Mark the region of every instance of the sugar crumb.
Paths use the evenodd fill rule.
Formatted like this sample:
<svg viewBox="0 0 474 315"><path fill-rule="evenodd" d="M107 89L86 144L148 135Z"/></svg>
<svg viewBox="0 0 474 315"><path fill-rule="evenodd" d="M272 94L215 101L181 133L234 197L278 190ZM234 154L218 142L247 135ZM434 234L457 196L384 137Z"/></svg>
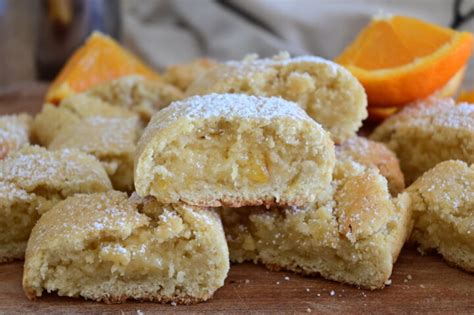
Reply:
<svg viewBox="0 0 474 315"><path fill-rule="evenodd" d="M335 296L336 294L337 293L333 290L331 290L330 293L331 296Z"/></svg>

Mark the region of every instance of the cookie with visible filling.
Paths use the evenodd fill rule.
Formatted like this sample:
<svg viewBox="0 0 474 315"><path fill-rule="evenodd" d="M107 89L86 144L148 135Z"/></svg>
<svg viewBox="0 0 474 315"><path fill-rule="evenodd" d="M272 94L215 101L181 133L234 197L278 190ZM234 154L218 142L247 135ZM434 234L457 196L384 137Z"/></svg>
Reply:
<svg viewBox="0 0 474 315"><path fill-rule="evenodd" d="M191 304L209 299L218 288L223 286L229 267L228 249L219 216L211 210L202 208L194 208L183 204L167 205L158 204L153 197L142 199L133 196L130 200L124 193L112 192L84 195L76 195L58 204L47 213L42 216L33 230L27 247L23 280L24 291L31 300L39 297L45 292L56 292L60 296L79 297L109 303L120 303L130 299L168 303Z"/></svg>
<svg viewBox="0 0 474 315"><path fill-rule="evenodd" d="M249 205L303 205L314 201L319 193L330 184L335 161L334 145L328 133L296 104L279 98L258 97L241 94L212 94L204 96L197 96L176 102L156 114L152 119L139 142L135 162L135 189L140 196L154 195L161 203L172 203L181 201L194 205L217 207L223 205L234 207Z"/></svg>
<svg viewBox="0 0 474 315"><path fill-rule="evenodd" d="M328 279L371 289L383 288L392 273L393 266L405 241L409 234L410 224L409 196L403 192L394 200L388 191L386 179L374 168L368 168L349 160L336 164L335 178L331 189L314 204L303 207L289 207L266 209L259 207L249 207L238 209L221 208L221 214L230 252L231 261L235 262L252 261L256 263L262 263L272 270L284 269L307 275L319 275Z"/></svg>

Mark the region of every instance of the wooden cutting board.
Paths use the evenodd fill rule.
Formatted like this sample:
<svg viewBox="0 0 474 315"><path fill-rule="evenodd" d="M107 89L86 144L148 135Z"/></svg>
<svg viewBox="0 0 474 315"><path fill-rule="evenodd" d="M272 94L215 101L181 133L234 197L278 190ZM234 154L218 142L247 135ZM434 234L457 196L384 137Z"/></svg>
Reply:
<svg viewBox="0 0 474 315"><path fill-rule="evenodd" d="M474 275L448 266L439 255L420 256L413 247L405 247L394 267L391 285L382 290L369 291L318 278L303 277L287 272L270 272L260 265L248 264L233 265L223 288L219 289L210 301L192 306L176 306L147 303L128 302L120 305L109 305L76 299L60 297L50 294L33 302L28 300L23 293L21 285L23 262L16 262L0 265L0 313L40 313L59 314L126 313L130 314L153 313L301 313L381 313L388 314L411 313L464 314L474 314ZM40 110L46 84L26 83L0 91L0 114L13 113L21 111L35 113Z"/></svg>

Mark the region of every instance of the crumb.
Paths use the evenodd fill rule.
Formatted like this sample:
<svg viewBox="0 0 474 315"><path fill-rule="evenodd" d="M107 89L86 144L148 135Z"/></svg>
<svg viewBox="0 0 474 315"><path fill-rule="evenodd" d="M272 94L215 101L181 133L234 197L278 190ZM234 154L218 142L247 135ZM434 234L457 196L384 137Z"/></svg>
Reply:
<svg viewBox="0 0 474 315"><path fill-rule="evenodd" d="M310 292L310 289L308 288L305 289L307 290L305 291Z"/></svg>
<svg viewBox="0 0 474 315"><path fill-rule="evenodd" d="M250 281L251 280L247 279L245 281L246 284L250 283Z"/></svg>
<svg viewBox="0 0 474 315"><path fill-rule="evenodd" d="M291 279L287 276L283 278L287 281L288 281Z"/></svg>
<svg viewBox="0 0 474 315"><path fill-rule="evenodd" d="M144 312L140 310L135 311L137 312L137 315L144 315Z"/></svg>
<svg viewBox="0 0 474 315"><path fill-rule="evenodd" d="M277 285L281 284L279 283L281 282L276 282Z"/></svg>
<svg viewBox="0 0 474 315"><path fill-rule="evenodd" d="M335 296L336 294L337 293L333 290L331 290L330 293L331 296Z"/></svg>
<svg viewBox="0 0 474 315"><path fill-rule="evenodd" d="M424 288L426 287L422 284L418 285L421 287L419 288Z"/></svg>
<svg viewBox="0 0 474 315"><path fill-rule="evenodd" d="M311 313L312 309L311 311L311 308L307 308L306 311L307 313Z"/></svg>
<svg viewBox="0 0 474 315"><path fill-rule="evenodd" d="M173 301L174 302L171 302L172 307L173 306L176 306L177 304L177 303Z"/></svg>
<svg viewBox="0 0 474 315"><path fill-rule="evenodd" d="M385 281L385 285L389 286L390 285L392 284L392 280L391 279L387 279L389 280Z"/></svg>
<svg viewBox="0 0 474 315"><path fill-rule="evenodd" d="M317 293L317 296L320 297L322 295L319 293Z"/></svg>
<svg viewBox="0 0 474 315"><path fill-rule="evenodd" d="M409 274L408 276L407 274L407 279L410 280L412 280L412 276Z"/></svg>

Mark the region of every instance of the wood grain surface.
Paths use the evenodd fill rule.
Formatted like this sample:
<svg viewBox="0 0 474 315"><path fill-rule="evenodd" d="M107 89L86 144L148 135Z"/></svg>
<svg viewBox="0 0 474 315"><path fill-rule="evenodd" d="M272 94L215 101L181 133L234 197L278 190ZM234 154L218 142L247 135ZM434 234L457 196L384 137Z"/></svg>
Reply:
<svg viewBox="0 0 474 315"><path fill-rule="evenodd" d="M116 314L186 313L255 314L267 313L362 314L416 314L420 313L441 314L474 314L474 275L448 266L439 255L420 256L413 247L406 246L394 267L391 285L382 290L369 291L318 278L303 277L287 272L270 272L261 266L248 263L232 266L224 287L218 290L213 298L207 302L190 306L178 306L131 302L118 305L107 305L78 299L59 297L54 294L49 294L35 301L29 301L23 293L21 284L22 272L22 261L0 265L0 314L20 313L77 314L93 314L97 313ZM35 112L40 110L46 84L27 83L0 91L0 114L11 113L20 111Z"/></svg>

